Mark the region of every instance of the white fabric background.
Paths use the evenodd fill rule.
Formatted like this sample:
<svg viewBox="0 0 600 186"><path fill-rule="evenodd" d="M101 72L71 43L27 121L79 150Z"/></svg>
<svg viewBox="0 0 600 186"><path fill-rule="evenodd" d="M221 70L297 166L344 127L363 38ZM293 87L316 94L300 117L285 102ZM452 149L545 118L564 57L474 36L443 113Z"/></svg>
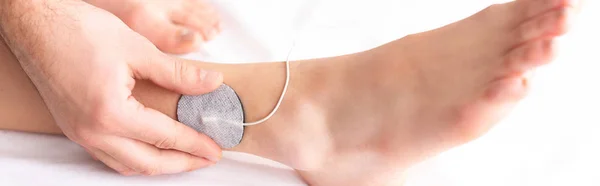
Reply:
<svg viewBox="0 0 600 186"><path fill-rule="evenodd" d="M555 63L538 71L530 97L523 101L510 116L488 134L480 139L447 152L415 167L409 173L407 186L480 186L551 186L568 185L587 186L600 185L598 174L600 165L600 118L600 82L600 58L597 53L600 33L597 20L600 1L588 0L573 32L562 39L563 47ZM498 0L422 0L418 1L392 0L351 1L347 0L215 0L215 4L223 13L224 31L216 40L207 44L202 51L184 56L188 58L218 62L231 62L282 61L295 37L297 45L292 59L321 57L343 54L367 49L403 36L407 34L435 28L467 16L492 3L503 2ZM89 158L81 148L61 137L0 131L0 185L13 186L62 185L194 185L304 185L292 170L276 163L250 155L229 152L225 154L225 159L213 167L184 174L153 177L122 177Z"/></svg>

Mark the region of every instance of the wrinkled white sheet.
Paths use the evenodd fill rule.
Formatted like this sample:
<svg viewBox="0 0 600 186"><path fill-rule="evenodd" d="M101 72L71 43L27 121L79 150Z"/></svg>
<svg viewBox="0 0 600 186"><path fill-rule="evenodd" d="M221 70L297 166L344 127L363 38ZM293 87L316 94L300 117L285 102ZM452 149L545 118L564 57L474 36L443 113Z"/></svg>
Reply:
<svg viewBox="0 0 600 186"><path fill-rule="evenodd" d="M562 39L564 46L555 63L538 71L531 94L510 116L483 138L445 153L417 166L409 172L407 185L414 186L507 186L557 186L568 185L587 186L600 185L598 174L600 151L599 123L600 103L600 69L597 44L600 43L597 18L600 10L599 1L589 0L578 24L571 34ZM368 1L328 0L214 0L215 5L222 11L224 32L214 41L207 44L202 51L183 56L187 58L219 62L231 62L282 61L295 38L297 44L292 59L321 57L349 53L367 49L403 36L407 34L438 27L469 15L490 4L503 1L489 0L422 0L418 1L400 0L372 0ZM238 153L226 153L223 161L213 167L184 174L154 177L122 177L89 158L83 150L63 137L0 131L0 185L21 185L26 186L49 185L176 185L180 186L215 185L304 185L291 169L268 160Z"/></svg>

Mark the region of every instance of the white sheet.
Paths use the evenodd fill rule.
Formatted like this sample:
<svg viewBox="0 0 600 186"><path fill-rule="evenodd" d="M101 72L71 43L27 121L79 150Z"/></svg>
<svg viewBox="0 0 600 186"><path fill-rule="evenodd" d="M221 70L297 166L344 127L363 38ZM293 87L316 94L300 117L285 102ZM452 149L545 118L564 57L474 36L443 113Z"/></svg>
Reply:
<svg viewBox="0 0 600 186"><path fill-rule="evenodd" d="M597 23L598 1L589 0L578 25L572 34L563 39L565 47L554 64L539 71L531 95L517 108L515 112L487 135L481 139L450 151L419 165L410 171L407 185L418 186L442 185L451 186L501 186L572 185L585 186L600 185L597 170L600 165L600 144L599 129L600 119L596 117L600 111L599 57L595 54L599 41ZM206 45L204 50L184 57L219 62L243 62L283 60L295 37L298 46L293 55L294 59L330 56L364 50L392 40L407 34L437 27L471 14L491 3L502 1L486 0L455 0L451 1L435 0L406 1L392 0L355 1L339 0L246 0L220 0L215 2L223 14L225 31L214 41ZM177 185L182 186L191 185L304 185L301 181L289 168L261 158L237 153L225 153L225 159L214 167L178 175L151 177L122 177L89 158L81 148L61 137L0 131L0 185L22 185L26 186L43 185Z"/></svg>

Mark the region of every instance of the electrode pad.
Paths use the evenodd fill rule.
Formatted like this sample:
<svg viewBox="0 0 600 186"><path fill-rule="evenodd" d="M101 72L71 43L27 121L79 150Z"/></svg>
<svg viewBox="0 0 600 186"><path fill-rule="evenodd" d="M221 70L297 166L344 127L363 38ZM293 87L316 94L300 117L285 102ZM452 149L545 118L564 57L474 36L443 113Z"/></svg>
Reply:
<svg viewBox="0 0 600 186"><path fill-rule="evenodd" d="M221 148L230 148L234 147L240 143L244 132L244 113L241 101L233 89L224 84L214 91L206 94L193 96L183 95L178 102L177 111L177 117L180 122L212 138Z"/></svg>

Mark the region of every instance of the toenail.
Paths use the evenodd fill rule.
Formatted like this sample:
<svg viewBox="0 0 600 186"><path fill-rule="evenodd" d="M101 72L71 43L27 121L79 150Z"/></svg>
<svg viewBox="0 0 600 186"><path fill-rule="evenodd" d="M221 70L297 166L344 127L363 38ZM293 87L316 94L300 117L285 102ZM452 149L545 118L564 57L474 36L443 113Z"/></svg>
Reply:
<svg viewBox="0 0 600 186"><path fill-rule="evenodd" d="M180 37L181 41L187 42L192 41L196 40L195 39L195 37L194 32L193 32L188 29L182 29L180 32Z"/></svg>

